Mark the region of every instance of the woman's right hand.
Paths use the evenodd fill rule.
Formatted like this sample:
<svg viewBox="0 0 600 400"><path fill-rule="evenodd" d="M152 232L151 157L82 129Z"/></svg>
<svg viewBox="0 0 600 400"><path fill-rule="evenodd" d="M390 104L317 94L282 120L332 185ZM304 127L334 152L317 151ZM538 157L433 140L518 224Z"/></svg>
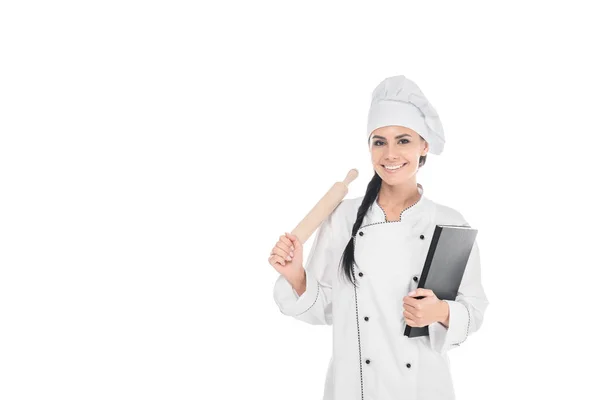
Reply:
<svg viewBox="0 0 600 400"><path fill-rule="evenodd" d="M303 246L297 236L290 233L285 232L285 234L280 236L278 241L273 248L269 258L269 262L280 274L284 276L289 283L293 285L301 283L305 278L305 271L303 265Z"/></svg>

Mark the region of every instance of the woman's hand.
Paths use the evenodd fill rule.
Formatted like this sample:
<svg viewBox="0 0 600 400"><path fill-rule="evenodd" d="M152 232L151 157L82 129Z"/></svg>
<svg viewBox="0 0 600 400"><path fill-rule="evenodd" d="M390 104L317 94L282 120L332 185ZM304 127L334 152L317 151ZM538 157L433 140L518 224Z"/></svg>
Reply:
<svg viewBox="0 0 600 400"><path fill-rule="evenodd" d="M408 326L415 327L424 327L436 322L445 323L448 319L448 307L447 303L439 299L432 290L422 288L418 288L403 298L403 302L404 310L403 315ZM410 296L425 296L421 299L416 299Z"/></svg>
<svg viewBox="0 0 600 400"><path fill-rule="evenodd" d="M297 236L287 232L280 236L278 241L271 251L268 261L280 274L284 276L289 283L294 286L299 285L305 280L305 271L303 265L303 245L297 237Z"/></svg>

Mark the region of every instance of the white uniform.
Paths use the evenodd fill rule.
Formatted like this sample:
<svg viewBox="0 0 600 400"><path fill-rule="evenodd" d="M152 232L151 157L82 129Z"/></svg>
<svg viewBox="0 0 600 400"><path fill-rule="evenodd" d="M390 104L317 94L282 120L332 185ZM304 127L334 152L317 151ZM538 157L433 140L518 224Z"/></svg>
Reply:
<svg viewBox="0 0 600 400"><path fill-rule="evenodd" d="M403 211L400 220L387 221L383 210L376 201L368 211L355 239L355 261L354 272L358 285L356 289L340 276L342 253L351 237L352 228L363 197L343 200L318 230L305 265L307 280L306 292L299 297L284 277L280 275L274 284L274 299L283 314L311 324L333 326L333 352L327 372L323 400L454 400L455 395L446 351L458 346L482 326L484 313L489 303L481 283L479 248L475 242L455 301L449 301L449 329L438 322L429 325L429 336L410 338L404 336L403 297L416 288L436 224L468 224L461 214L452 208L435 203L423 196L423 187L419 184L420 200Z"/></svg>

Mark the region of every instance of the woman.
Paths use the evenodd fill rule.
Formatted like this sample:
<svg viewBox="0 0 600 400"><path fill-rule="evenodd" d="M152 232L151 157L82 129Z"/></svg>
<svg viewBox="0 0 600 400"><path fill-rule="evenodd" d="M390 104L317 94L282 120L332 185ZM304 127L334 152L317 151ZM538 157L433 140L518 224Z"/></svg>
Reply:
<svg viewBox="0 0 600 400"><path fill-rule="evenodd" d="M424 196L422 185L416 182L417 170L425 164L427 153L441 154L445 142L443 128L436 112L415 83L403 76L393 76L382 81L373 92L367 130L371 159L375 173L362 197L343 200L319 228L304 269L302 243L293 235L285 232L273 248L268 262L281 274L274 285L274 299L283 314L311 324L333 325L333 352L328 369L323 400L430 400L455 399L447 352L458 346L481 327L485 310L489 304L481 283L480 257L477 242L473 245L456 300L440 300L430 289L416 289L436 224L468 225L462 214L453 208L436 203ZM428 326L430 335L410 338L404 335L406 325L414 327Z"/></svg>

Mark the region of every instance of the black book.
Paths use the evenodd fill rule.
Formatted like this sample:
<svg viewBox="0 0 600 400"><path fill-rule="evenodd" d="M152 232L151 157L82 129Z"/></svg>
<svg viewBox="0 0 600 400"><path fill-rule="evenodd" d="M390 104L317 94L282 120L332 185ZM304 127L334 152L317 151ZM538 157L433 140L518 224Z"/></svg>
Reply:
<svg viewBox="0 0 600 400"><path fill-rule="evenodd" d="M478 230L466 225L436 225L420 279L417 288L424 288L432 290L440 300L455 300L457 295ZM404 335L410 337L429 336L428 326L422 327L411 327L406 325ZM424 296L418 296L418 300Z"/></svg>

